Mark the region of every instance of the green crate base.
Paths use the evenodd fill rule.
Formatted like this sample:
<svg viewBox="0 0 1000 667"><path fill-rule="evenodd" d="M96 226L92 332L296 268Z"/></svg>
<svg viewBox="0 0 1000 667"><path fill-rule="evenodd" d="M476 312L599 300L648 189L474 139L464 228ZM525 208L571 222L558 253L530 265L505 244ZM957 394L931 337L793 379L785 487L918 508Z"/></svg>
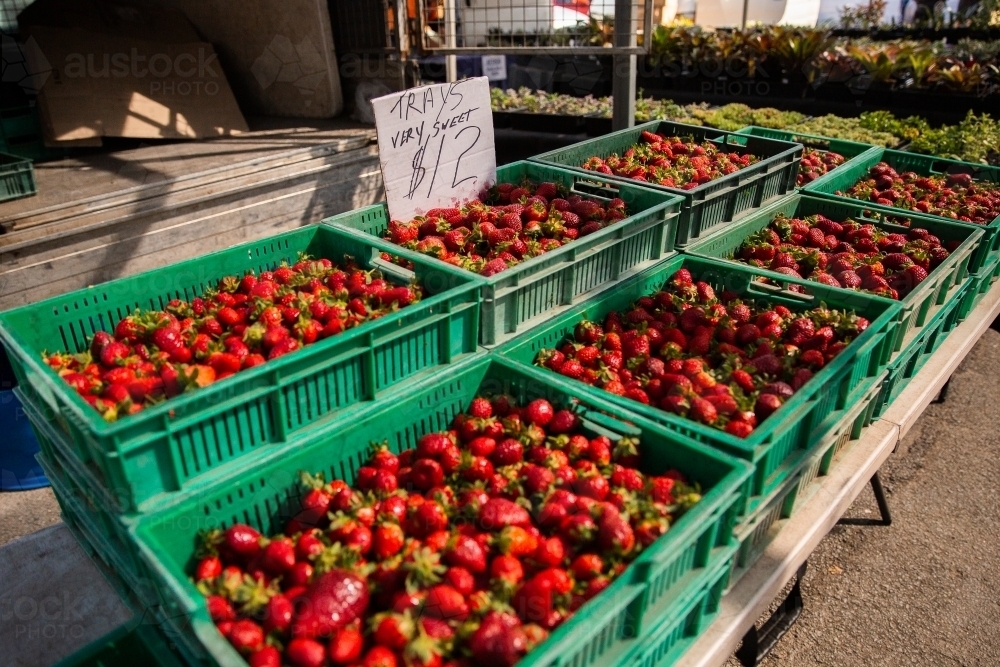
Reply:
<svg viewBox="0 0 1000 667"><path fill-rule="evenodd" d="M497 169L497 182L519 183L526 178L536 182L550 181L566 187L576 194L605 201L617 196L625 201L632 215L600 231L487 278L458 268L414 251L409 251L381 238L390 223L384 203L329 218L322 223L366 234L366 238L388 252L410 259L417 257L438 264L441 268L480 281L482 285L481 344L487 346L497 345L553 315L561 307L571 306L612 285L638 267L646 267L673 253L682 198L633 183L625 183L595 176L592 181L568 169L527 162L517 162Z"/></svg>
<svg viewBox="0 0 1000 667"><path fill-rule="evenodd" d="M735 584L756 561L778 532L777 521L792 516L797 501L818 478L827 474L836 463L838 455L848 442L860 438L865 427L872 423L885 377L884 373L868 390L865 396L854 404L833 429L804 457L802 461L788 476L784 484L767 498L762 500L749 515L741 519L734 531L740 547L733 565L731 584Z"/></svg>
<svg viewBox="0 0 1000 667"><path fill-rule="evenodd" d="M719 559L718 566L704 577L704 582L676 614L651 631L647 636L642 638L642 644L635 658L624 664L628 667L668 667L674 664L712 623L718 614L724 592L728 586L734 553L734 547L728 547L728 556Z"/></svg>
<svg viewBox="0 0 1000 667"><path fill-rule="evenodd" d="M876 147L869 144L815 135L755 126L749 126L741 129L736 133L802 144L806 147L824 151L835 152L846 158L845 163L815 179L812 183L820 183L829 178L836 169L844 168Z"/></svg>
<svg viewBox="0 0 1000 667"><path fill-rule="evenodd" d="M109 661L120 654L111 647L101 645L103 638L61 661L58 667L68 667L78 665L124 665L149 664L158 667L177 667L197 664L199 655L184 647L190 638L170 623L163 613L162 606L156 601L157 589L149 579L137 577L127 551L117 551L107 540L102 538L103 532L94 517L94 511L79 501L82 491L70 483L59 462L50 460L44 452L37 457L52 485L65 525L106 581L133 614L133 620L126 624L147 646L155 648L157 662L135 662L131 653L127 655L132 661L122 662L94 663L95 655ZM128 646L135 640L130 638Z"/></svg>
<svg viewBox="0 0 1000 667"><path fill-rule="evenodd" d="M595 177L645 185L659 191L684 196L684 202L678 226L676 246L681 247L727 223L794 190L802 149L800 145L766 138L737 134L705 127L685 125L668 121L652 121L640 125L535 156L529 160L569 169ZM619 176L603 175L579 167L591 156L607 157L613 153L620 153L637 142L642 131L654 132L666 136L692 137L696 141L711 140L728 152L748 153L761 157L760 161L748 167L688 190L643 183Z"/></svg>
<svg viewBox="0 0 1000 667"><path fill-rule="evenodd" d="M952 288L963 283L968 275L970 260L978 248L983 235L981 230L948 224L933 216L908 215L913 226L926 228L944 242L953 240L961 242L945 261L931 271L927 278L909 294L899 301L903 310L902 326L894 327L894 350L899 351L907 334L912 330L923 326L937 306L943 305L949 298L949 293ZM774 203L686 248L684 253L733 262L742 266L749 266L731 258L748 236L768 226L777 214L782 213L791 217L804 217L815 214L821 214L835 221L842 221L848 218L871 223L890 232L906 232L906 228L866 214L866 207L859 203L850 204L845 200L837 201L809 194L793 194ZM766 275L775 281L782 281L786 276L767 270L759 270L762 275Z"/></svg>
<svg viewBox="0 0 1000 667"><path fill-rule="evenodd" d="M964 298L959 311L959 321L963 321L967 318L1000 276L1000 255L991 259L990 263L982 269L971 276L970 280L973 284Z"/></svg>
<svg viewBox="0 0 1000 667"><path fill-rule="evenodd" d="M706 279L719 292L723 287L771 303L781 303L796 311L804 305L801 294L769 290L753 280L759 273L749 267L684 255L665 261L628 281L500 348L500 355L522 365L538 376L561 384L576 395L596 396L740 458L751 461L757 469L749 496L765 496L780 486L802 456L837 423L845 412L871 388L889 360L893 341L887 337L899 314L899 304L893 301L814 284L810 285L816 303L823 302L832 307L848 307L871 320L869 328L746 439L735 438L723 432L575 381L531 365L540 349L559 345L583 318L601 322L609 311L624 309L638 297L652 293L661 287L670 275L683 266L689 268L696 280Z"/></svg>
<svg viewBox="0 0 1000 667"><path fill-rule="evenodd" d="M957 290L951 301L936 312L929 323L907 342L905 348L889 363L887 378L883 384L876 415L883 414L944 341L949 333L961 322L961 314L963 306L973 301L979 284L973 277Z"/></svg>
<svg viewBox="0 0 1000 667"><path fill-rule="evenodd" d="M34 172L34 168L31 160L0 152L0 202L17 199L37 194L37 187Z"/></svg>
<svg viewBox="0 0 1000 667"><path fill-rule="evenodd" d="M842 167L832 172L830 178L808 184L801 191L839 201L856 203L860 202L873 211L880 211L889 215L910 215L908 210L836 195L837 191L845 192L865 176L870 168L883 160L899 172L912 171L922 175L953 173L970 173L974 179L1000 185L1000 167L970 163L877 147L874 151L865 154L848 166ZM950 224L983 230L982 250L975 255L969 267L969 271L978 271L991 258L1000 252L1000 216L984 225L960 221L940 216L932 216Z"/></svg>
<svg viewBox="0 0 1000 667"><path fill-rule="evenodd" d="M140 665L147 667L183 667L183 662L173 654L170 644L152 626L140 625L134 628L127 624L98 639L57 663L54 667L133 667Z"/></svg>
<svg viewBox="0 0 1000 667"><path fill-rule="evenodd" d="M479 284L468 278L443 271L429 262L418 261L413 273L382 261L376 248L366 240L329 227L311 226L0 313L0 335L25 400L66 435L75 456L97 470L103 484L121 504L122 511L142 511L163 501L166 495L208 482L218 470L244 457L265 454L268 446L283 445L321 420L351 419L351 411L376 399L400 383L439 369L478 350ZM368 268L378 268L396 282L406 283L415 275L429 288L430 296L406 308L203 388L174 398L109 424L42 361L41 350L82 351L95 330L108 330L136 308L162 309L171 298L193 298L224 275L272 269L285 260L296 262L300 251L341 261L346 253Z"/></svg>
<svg viewBox="0 0 1000 667"><path fill-rule="evenodd" d="M424 432L446 428L475 395L482 393L509 393L522 402L542 395L563 404L574 396L559 385L542 380L502 360L490 356L464 361L423 382L416 382L378 403L350 423L316 430L311 439L220 480L216 486L159 513L139 516L129 526L131 541L151 573L158 592L154 599L177 632L205 663L237 667L244 662L214 628L206 612L204 601L189 581L187 572L193 552L195 531L244 521L267 534L280 530L299 505L298 470L323 471L328 478L337 477L351 481L371 442L387 440L393 452L414 446ZM704 499L676 522L663 538L644 552L611 587L552 634L549 640L521 662L522 667L540 667L568 661L584 666L597 661L614 662L632 651L637 638L675 612L676 604L699 579L692 571L714 567L713 556L730 544L737 506L752 471L749 465L591 397L579 397L583 423L594 433L633 434L643 442L644 468L653 471L675 466L705 487Z"/></svg>

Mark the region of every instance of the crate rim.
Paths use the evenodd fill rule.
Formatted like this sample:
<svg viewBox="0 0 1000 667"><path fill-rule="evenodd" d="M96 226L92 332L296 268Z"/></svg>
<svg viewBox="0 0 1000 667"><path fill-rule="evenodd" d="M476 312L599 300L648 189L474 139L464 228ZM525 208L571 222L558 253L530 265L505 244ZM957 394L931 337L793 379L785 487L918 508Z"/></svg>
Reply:
<svg viewBox="0 0 1000 667"><path fill-rule="evenodd" d="M529 158L530 161L573 170L579 173L592 174L601 173L584 169L580 166L564 164L553 161L553 157L561 153L582 147L592 143L596 140L605 140L624 137L632 133L646 131L654 131L665 124L681 129L677 133L679 137L684 130L692 134L707 134L703 140L729 146L728 136L746 137L751 136L704 126L691 125L668 120L656 119L598 137L578 142L564 147L544 152ZM685 202L689 202L695 197L710 191L714 192L725 178L761 166L758 162L723 177L699 185L689 190L653 184L645 184L662 191L684 196ZM756 140L785 145L773 155L765 156L763 160L772 160L801 150L801 144L763 137L754 136ZM642 183L631 178L609 174L600 174L605 177L623 182ZM742 145L737 142L734 146Z"/></svg>

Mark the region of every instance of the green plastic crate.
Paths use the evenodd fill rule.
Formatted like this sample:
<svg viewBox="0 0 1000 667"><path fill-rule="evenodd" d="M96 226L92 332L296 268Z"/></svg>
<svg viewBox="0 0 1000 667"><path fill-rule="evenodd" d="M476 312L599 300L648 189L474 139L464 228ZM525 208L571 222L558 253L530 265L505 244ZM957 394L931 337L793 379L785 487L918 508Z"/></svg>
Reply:
<svg viewBox="0 0 1000 667"><path fill-rule="evenodd" d="M746 168L688 190L643 183L647 187L685 197L678 225L676 246L681 247L752 210L794 190L802 151L801 145L758 137L727 132L720 130L665 121L652 121L647 123L534 156L530 160L572 169L594 177L605 177L625 182L638 182L624 177L605 175L582 169L581 165L591 156L607 157L613 153L620 153L638 141L641 131L649 131L666 136L692 137L697 141L712 141L729 152L750 153L760 157L760 161Z"/></svg>
<svg viewBox="0 0 1000 667"><path fill-rule="evenodd" d="M760 499L779 487L813 445L838 424L843 413L866 392L888 363L892 350L891 329L898 325L899 305L891 300L811 283L811 295L804 295L788 290L787 285L804 285L805 281L789 279L781 281L784 288L757 283L760 273L750 267L684 255L664 262L500 348L500 354L529 368L540 377L552 378L577 395L602 397L630 411L753 463L756 469L747 509L751 511ZM782 304L793 310L824 303L831 307L850 309L871 320L870 326L839 355L822 369L772 416L762 422L748 438L741 439L719 430L564 377L532 364L540 349L555 347L572 334L577 323L583 319L601 322L609 311L625 309L638 298L658 291L673 273L683 267L688 268L695 279L709 282L717 291L728 289L766 303Z"/></svg>
<svg viewBox="0 0 1000 667"><path fill-rule="evenodd" d="M911 331L923 327L935 308L941 306L953 296L953 289L963 283L969 274L968 266L981 241L982 230L949 224L934 216L909 215L912 227L924 227L943 241L956 240L961 242L947 260L930 272L926 280L900 301L903 325L894 329L894 350L901 350L906 337ZM832 200L807 194L795 193L766 207L712 235L685 248L685 253L736 262L742 266L749 266L731 259L747 237L764 228L780 213L793 217L804 217L815 214L822 214L833 220L841 222L849 218L865 223L869 222L886 231L904 233L907 227L886 222L876 214L872 215L863 204ZM782 274L758 268L761 274L777 280Z"/></svg>
<svg viewBox="0 0 1000 667"><path fill-rule="evenodd" d="M278 531L299 506L298 470L318 471L351 481L371 442L387 440L394 452L413 447L423 433L449 427L455 415L480 393L506 392L521 401L542 397L564 404L574 399L573 393L491 355L466 361L437 376L412 385L387 398L354 421L337 428L318 429L310 441L282 455L269 457L166 511L138 517L129 527L132 538L160 591L155 602L176 627L173 636L186 640L185 654L201 653L204 663L236 667L245 664L210 622L203 599L187 578L197 530L245 521L265 533ZM589 431L613 435L629 434L641 437L644 460L642 467L650 471L676 467L703 485L704 497L600 596L586 605L519 664L525 667L560 664L617 664L634 650L643 636L663 618L669 617L690 589L700 583L702 572L717 565L712 558L730 544L737 504L752 471L747 464L625 412L599 399L584 396L578 400L582 418Z"/></svg>
<svg viewBox="0 0 1000 667"><path fill-rule="evenodd" d="M151 626L126 624L93 642L57 663L54 667L135 667L139 665L146 667L183 667L183 663L172 651L168 642Z"/></svg>
<svg viewBox="0 0 1000 667"><path fill-rule="evenodd" d="M37 194L37 186L35 181L34 168L31 160L0 152L0 202L12 200Z"/></svg>
<svg viewBox="0 0 1000 667"><path fill-rule="evenodd" d="M956 297L934 314L927 324L889 364L887 377L881 389L877 411L878 415L882 415L944 341L948 335L961 321L962 305L971 301L970 297L976 292L977 284L974 280L969 280L961 286Z"/></svg>
<svg viewBox="0 0 1000 667"><path fill-rule="evenodd" d="M577 303L634 271L673 253L682 198L629 183L622 183L602 177L586 178L570 170L527 162L517 162L497 169L497 181L518 183L526 178L536 182L551 181L589 198L606 201L617 196L626 202L631 215L601 231L581 238L563 247L517 265L491 277L478 276L436 259L429 260L482 281L481 344L489 346L499 344L551 316L560 309ZM389 218L383 204L325 219L323 223L360 231L372 236L388 250L405 258L428 257L402 248L381 239L388 226Z"/></svg>
<svg viewBox="0 0 1000 667"><path fill-rule="evenodd" d="M731 562L735 559L732 554L705 577L704 582L675 614L666 619L645 638L634 659L627 663L628 667L668 667L676 662L711 624L718 614L724 592L730 581Z"/></svg>
<svg viewBox="0 0 1000 667"><path fill-rule="evenodd" d="M339 260L347 253L366 267L378 268L398 282L407 282L414 273L378 259L378 250L364 239L318 225L297 230L0 313L0 334L25 401L67 435L75 456L92 468L120 504L121 511L143 511L158 504L163 495L191 487L227 464L289 441L294 434L324 419L350 418L350 407L374 400L394 386L477 351L479 285L457 274L443 272L431 262L416 262L415 274L432 294L416 304L194 392L108 424L42 361L42 350L82 351L95 330L110 330L118 320L138 307L161 309L171 298L193 298L224 275L272 269L284 260L295 261L300 251Z"/></svg>
<svg viewBox="0 0 1000 667"><path fill-rule="evenodd" d="M1000 184L1000 167L983 165L876 147L874 151L867 153L859 159L832 172L830 179L814 182L804 187L802 191L825 197L855 202L860 200L835 194L839 191L845 192L858 181L865 177L871 167L883 160L899 172L912 171L922 175L957 173L969 173L977 180ZM1000 254L1000 216L984 226L941 216L932 216L953 224L984 230L984 237L980 244L986 249L983 256ZM903 209L864 201L865 206L872 210L898 215ZM970 271L978 270L982 263L970 265Z"/></svg>
<svg viewBox="0 0 1000 667"><path fill-rule="evenodd" d="M840 139L825 137L817 135L793 132L757 126L747 126L736 133L802 144L805 147L823 151L831 151L839 154L846 158L845 163L814 180L813 183L821 182L829 178L833 172L846 166L856 159L875 148L873 145Z"/></svg>

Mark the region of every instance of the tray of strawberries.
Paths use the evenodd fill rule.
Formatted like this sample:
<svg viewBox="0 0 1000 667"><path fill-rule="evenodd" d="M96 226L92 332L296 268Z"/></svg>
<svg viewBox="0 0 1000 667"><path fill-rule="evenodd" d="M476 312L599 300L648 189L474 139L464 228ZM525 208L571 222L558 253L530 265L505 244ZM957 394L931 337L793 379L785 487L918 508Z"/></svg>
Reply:
<svg viewBox="0 0 1000 667"><path fill-rule="evenodd" d="M377 249L363 239L336 230L315 225L0 313L0 334L17 377L21 394L36 412L52 422L70 450L125 499L125 510L135 510L159 494L175 491L239 457L288 440L294 432L364 401L371 401L397 383L442 366L477 350L479 288L476 282L419 259L410 271L382 259Z"/></svg>
<svg viewBox="0 0 1000 667"><path fill-rule="evenodd" d="M871 145L857 142L756 126L749 126L738 131L738 134L756 136L802 144L804 149L795 186L800 188L812 183L825 180L832 171L852 162L875 148Z"/></svg>
<svg viewBox="0 0 1000 667"><path fill-rule="evenodd" d="M582 397L500 359L486 356L457 364L445 374L399 391L344 427L320 429L292 451L268 459L167 510L140 517L128 528L157 592L154 603L189 661L227 666L254 665L420 667L475 663L500 667L566 664L627 664L661 623L723 586L735 551L731 539L737 505L752 471L750 465L593 397Z"/></svg>
<svg viewBox="0 0 1000 667"><path fill-rule="evenodd" d="M968 267L982 240L982 230L950 224L935 217L917 214L887 216L867 209L863 204L832 200L808 194L793 194L759 211L719 233L699 241L685 250L690 254L734 261L781 275L805 279L834 287L863 291L902 302L904 326L895 329L895 350L901 350L906 335L925 325L936 307L944 305L969 275Z"/></svg>
<svg viewBox="0 0 1000 667"><path fill-rule="evenodd" d="M624 408L753 462L756 466L750 506L779 486L805 455L819 447L886 367L893 349L892 331L900 316L900 305L889 300L783 276L779 286L762 284L755 268L684 255L664 262L501 348L501 355L549 377L558 377L583 395L601 395Z"/></svg>
<svg viewBox="0 0 1000 667"><path fill-rule="evenodd" d="M633 184L619 183L607 178L586 178L569 170L522 161L497 168L497 183L478 198L449 209L434 209L410 221L389 220L383 205L330 218L323 223L366 234L405 264L419 255L465 274L480 277L482 285L481 343L492 347L558 311L615 282L631 271L647 266L672 253L682 198Z"/></svg>
<svg viewBox="0 0 1000 667"><path fill-rule="evenodd" d="M762 206L794 189L802 150L801 145L778 140L664 121L653 121L532 157L532 161L649 185L655 189L682 195L684 202L678 226L677 245L682 246L739 217L747 211Z"/></svg>
<svg viewBox="0 0 1000 667"><path fill-rule="evenodd" d="M851 164L836 171L827 179L804 186L804 191L822 196L864 201L873 210L897 213L900 209L937 217L956 224L983 229L985 253L969 269L977 273L989 256L1000 254L1000 168L893 150L878 148Z"/></svg>

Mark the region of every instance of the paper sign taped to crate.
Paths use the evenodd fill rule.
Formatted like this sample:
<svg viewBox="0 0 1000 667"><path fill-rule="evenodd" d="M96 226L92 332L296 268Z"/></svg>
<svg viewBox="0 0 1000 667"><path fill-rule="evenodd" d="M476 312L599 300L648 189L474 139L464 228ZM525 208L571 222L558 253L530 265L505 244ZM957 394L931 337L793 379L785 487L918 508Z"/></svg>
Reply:
<svg viewBox="0 0 1000 667"><path fill-rule="evenodd" d="M496 160L489 87L486 76L410 89L372 100L376 123L380 160L390 216L394 219L408 220L431 209L457 205L478 195L496 180Z"/></svg>

